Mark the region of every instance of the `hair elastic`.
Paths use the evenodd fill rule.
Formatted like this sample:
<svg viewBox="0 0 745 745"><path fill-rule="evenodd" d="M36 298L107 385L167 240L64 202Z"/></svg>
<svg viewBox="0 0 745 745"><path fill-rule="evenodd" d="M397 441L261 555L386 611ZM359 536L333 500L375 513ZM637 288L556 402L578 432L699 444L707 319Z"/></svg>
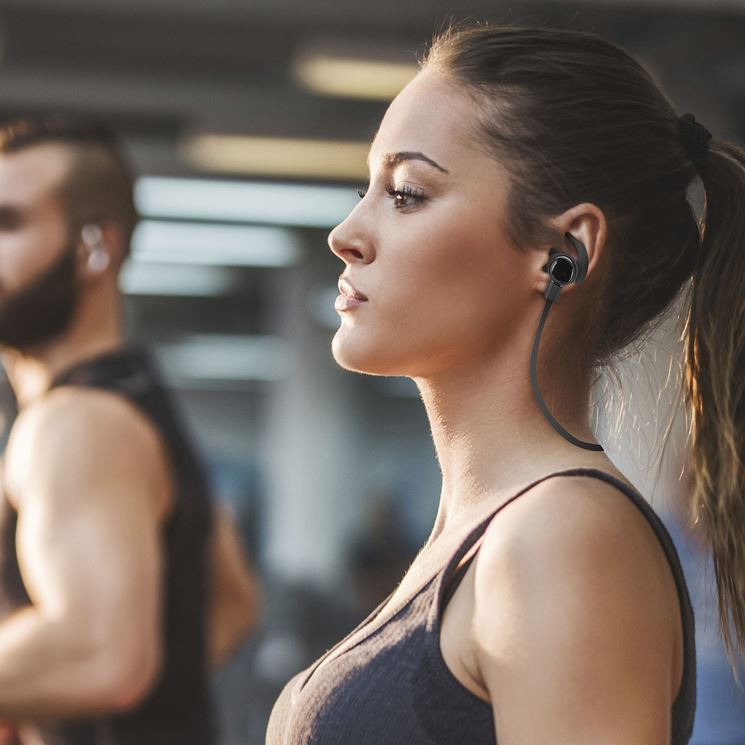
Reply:
<svg viewBox="0 0 745 745"><path fill-rule="evenodd" d="M705 126L698 122L693 114L686 113L678 117L677 124L678 138L693 164L700 175L705 172L708 159L709 142L712 138L712 134Z"/></svg>

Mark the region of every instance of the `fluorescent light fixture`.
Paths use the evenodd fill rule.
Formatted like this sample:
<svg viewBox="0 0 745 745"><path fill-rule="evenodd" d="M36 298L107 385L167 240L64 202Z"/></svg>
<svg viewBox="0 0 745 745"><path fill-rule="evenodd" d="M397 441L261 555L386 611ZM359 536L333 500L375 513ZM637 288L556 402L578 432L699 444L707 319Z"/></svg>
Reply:
<svg viewBox="0 0 745 745"><path fill-rule="evenodd" d="M295 264L302 255L300 240L292 231L284 228L253 226L196 224L151 220L145 220L139 224L133 237L132 248L133 259L138 262L165 264L191 264L225 266L283 267Z"/></svg>
<svg viewBox="0 0 745 745"><path fill-rule="evenodd" d="M161 264L153 263L148 264L136 261L128 261L121 272L119 282L121 291L130 295L199 297L219 297L230 291L234 285L233 276L228 268L212 266Z"/></svg>
<svg viewBox="0 0 745 745"><path fill-rule="evenodd" d="M357 99L391 101L400 91L417 73L419 69L416 64L347 57L340 57L319 53L299 56L293 70L295 78L305 87L313 92L328 96Z"/></svg>
<svg viewBox="0 0 745 745"><path fill-rule="evenodd" d="M282 379L291 369L293 362L293 352L288 342L276 336L240 336L199 334L176 341L159 343L155 348L155 353L168 378L178 381L274 381Z"/></svg>
<svg viewBox="0 0 745 745"><path fill-rule="evenodd" d="M309 317L321 326L331 330L335 330L339 328L341 322L339 314L335 311L335 300L339 293L338 288L334 287L317 287L312 290L308 294L306 305Z"/></svg>
<svg viewBox="0 0 745 745"><path fill-rule="evenodd" d="M202 134L186 138L180 147L189 164L208 171L282 177L334 179L345 180L367 180L366 159L370 144L358 142L243 136L210 134Z"/></svg>
<svg viewBox="0 0 745 745"><path fill-rule="evenodd" d="M343 221L358 201L357 193L350 187L319 185L160 177L149 176L139 178L135 187L135 199L140 215L151 218L210 220L227 222L258 223L304 227L330 228Z"/></svg>

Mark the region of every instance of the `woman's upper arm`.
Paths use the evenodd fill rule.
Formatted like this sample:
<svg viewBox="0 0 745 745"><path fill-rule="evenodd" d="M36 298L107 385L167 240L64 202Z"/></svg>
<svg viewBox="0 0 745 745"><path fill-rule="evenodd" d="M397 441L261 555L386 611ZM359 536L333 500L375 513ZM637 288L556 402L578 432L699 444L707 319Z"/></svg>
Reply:
<svg viewBox="0 0 745 745"><path fill-rule="evenodd" d="M500 514L488 530L475 567L475 608L473 630L478 669L492 702L500 745L597 745L669 745L675 641L674 626L677 610L669 606L671 574L651 529L633 505L609 485L579 477L544 482Z"/></svg>

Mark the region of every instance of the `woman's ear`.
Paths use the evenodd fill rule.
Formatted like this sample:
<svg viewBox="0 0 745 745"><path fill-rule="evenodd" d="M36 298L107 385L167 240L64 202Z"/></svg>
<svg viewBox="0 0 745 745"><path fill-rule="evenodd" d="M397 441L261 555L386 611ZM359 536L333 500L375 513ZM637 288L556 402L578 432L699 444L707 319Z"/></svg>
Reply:
<svg viewBox="0 0 745 745"><path fill-rule="evenodd" d="M550 220L550 224L556 231L557 238L556 245L546 246L546 253L538 252L537 261L536 287L543 293L548 278L545 267L549 257L549 252L552 248L562 253L566 253L576 259L577 253L571 242L564 236L568 233L583 244L587 253L587 271L584 283L592 282L594 269L598 266L605 247L607 234L607 223L603 211L593 203L581 203ZM563 292L572 291L576 285L570 284L565 287Z"/></svg>
<svg viewBox="0 0 745 745"><path fill-rule="evenodd" d="M589 281L595 268L598 266L605 247L607 235L607 222L603 211L593 203L582 203L570 209L554 220L555 224L562 235L569 233L583 244L587 252L588 264L585 282Z"/></svg>

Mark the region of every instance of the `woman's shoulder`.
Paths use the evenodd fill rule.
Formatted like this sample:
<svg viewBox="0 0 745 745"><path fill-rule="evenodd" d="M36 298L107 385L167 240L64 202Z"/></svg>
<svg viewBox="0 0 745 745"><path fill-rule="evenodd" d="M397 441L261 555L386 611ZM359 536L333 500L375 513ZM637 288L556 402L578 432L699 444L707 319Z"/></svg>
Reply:
<svg viewBox="0 0 745 745"><path fill-rule="evenodd" d="M625 554L632 548L654 547L659 545L649 520L638 506L645 499L622 474L583 468L584 473L555 475L544 480L527 490L494 516L486 530L480 554L482 563L490 564L498 553L500 562L510 556L519 561L529 561L547 553L566 556L567 552L577 560L599 551L603 555L615 549Z"/></svg>
<svg viewBox="0 0 745 745"><path fill-rule="evenodd" d="M676 619L675 585L665 553L647 517L617 485L581 475L550 478L538 484L502 510L490 523L474 563L475 616L474 628L478 645L503 645L516 634L526 635L563 633L586 642L593 638L600 644L600 637L634 645L634 632L641 632L651 646L667 638Z"/></svg>
<svg viewBox="0 0 745 745"><path fill-rule="evenodd" d="M538 720L594 734L585 741L603 741L610 731L628 728L628 742L641 741L640 731L659 731L660 742L681 672L679 618L674 581L664 553L650 523L628 496L612 483L583 476L565 476L544 481L510 504L491 521L473 565L473 611L470 636L476 669L503 727L530 730Z"/></svg>
<svg viewBox="0 0 745 745"><path fill-rule="evenodd" d="M547 479L511 503L491 521L473 565L473 613L470 621L469 652L503 731L536 734L536 741L551 739L551 733L572 732L572 742L661 742L668 738L669 712L682 675L680 622L675 585L665 554L649 520L616 484L582 475Z"/></svg>

